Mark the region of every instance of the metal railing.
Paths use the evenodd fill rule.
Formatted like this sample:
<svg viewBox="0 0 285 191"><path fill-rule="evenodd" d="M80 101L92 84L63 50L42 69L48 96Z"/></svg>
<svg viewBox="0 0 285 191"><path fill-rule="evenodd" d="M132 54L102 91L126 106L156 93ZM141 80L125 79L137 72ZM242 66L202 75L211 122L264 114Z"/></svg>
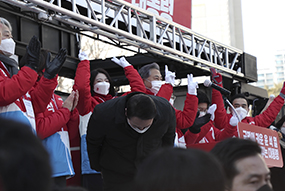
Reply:
<svg viewBox="0 0 285 191"><path fill-rule="evenodd" d="M244 77L244 73L238 72L233 68L241 59L242 51L238 49L228 46L196 33L190 29L142 9L122 0L114 0L110 1L100 0L77 0L65 1L71 4L71 8L66 8L62 6L64 1L59 0L52 0L48 2L41 0L0 0L4 2L20 8L40 14L45 14L53 19L72 26L101 35L105 36L117 42L124 43L128 46L134 46L152 53L164 56L177 61L207 70L212 66L227 75L232 76ZM78 10L86 9L87 13L83 14Z"/></svg>

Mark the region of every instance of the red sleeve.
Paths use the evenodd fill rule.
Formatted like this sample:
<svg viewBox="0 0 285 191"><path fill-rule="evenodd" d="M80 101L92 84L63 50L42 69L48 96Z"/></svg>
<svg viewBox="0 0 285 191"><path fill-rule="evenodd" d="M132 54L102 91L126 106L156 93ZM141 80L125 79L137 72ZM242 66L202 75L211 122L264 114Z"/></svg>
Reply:
<svg viewBox="0 0 285 191"><path fill-rule="evenodd" d="M233 137L236 133L237 131L237 127L235 126L231 126L229 123L222 131L215 127L213 128L215 129L216 141L221 141L227 138Z"/></svg>
<svg viewBox="0 0 285 191"><path fill-rule="evenodd" d="M125 75L127 78L129 82L131 88L131 92L141 92L145 93L146 92L146 88L141 77L136 69L131 65L132 66L128 66L124 68L125 74Z"/></svg>
<svg viewBox="0 0 285 191"><path fill-rule="evenodd" d="M163 84L160 89L158 93L157 92L156 96L162 97L168 100L169 101L173 92L173 88L171 84Z"/></svg>
<svg viewBox="0 0 285 191"><path fill-rule="evenodd" d="M34 88L31 89L30 92L31 97L34 109L34 113L40 113L44 112L52 96L57 85L57 77L56 77L52 79L47 79L43 77L41 77L41 78Z"/></svg>
<svg viewBox="0 0 285 191"><path fill-rule="evenodd" d="M32 88L36 81L38 76L36 72L30 68L26 66L25 66L17 73L19 74L14 75L10 78L5 77L1 72L0 77L0 85L1 83L0 90L0 106L5 106L12 103L25 94Z"/></svg>
<svg viewBox="0 0 285 191"><path fill-rule="evenodd" d="M88 113L94 109L92 106L92 101L94 101L93 97L92 99L90 84L90 64L89 60L84 60L79 63L77 68L76 70L76 74L74 80L74 84L73 89L79 91L79 100L77 106L78 111L80 115L84 115Z"/></svg>
<svg viewBox="0 0 285 191"><path fill-rule="evenodd" d="M60 108L53 113L47 116L45 116L45 113L39 113L36 117L36 128L38 136L42 139L44 139L52 135L58 131L64 126L66 125L70 118L70 111L66 108Z"/></svg>
<svg viewBox="0 0 285 191"><path fill-rule="evenodd" d="M197 142L197 138L198 138L200 133L195 134L191 132L188 130L187 131L184 136L186 144L186 147L189 147L189 145L194 144Z"/></svg>
<svg viewBox="0 0 285 191"><path fill-rule="evenodd" d="M228 126L230 118L231 115L227 114L227 112L224 106L224 101L220 92L214 89L212 89L212 104L216 104L217 106L217 108L215 112L215 117L214 121L216 125L217 128L222 129Z"/></svg>
<svg viewBox="0 0 285 191"><path fill-rule="evenodd" d="M184 129L189 127L192 126L195 120L197 112L198 106L198 100L197 96L193 95L191 95L187 93L185 103L184 101L184 106L183 111L182 111L175 109L176 119L176 128L179 129Z"/></svg>
<svg viewBox="0 0 285 191"><path fill-rule="evenodd" d="M67 124L69 135L70 140L72 140L77 136L79 135L79 114L77 109L75 108L71 113L70 119Z"/></svg>
<svg viewBox="0 0 285 191"><path fill-rule="evenodd" d="M255 122L255 125L263 127L267 127L271 125L273 123L282 107L283 107L284 103L284 99L280 96L278 95L269 106L263 113L258 115L253 118Z"/></svg>

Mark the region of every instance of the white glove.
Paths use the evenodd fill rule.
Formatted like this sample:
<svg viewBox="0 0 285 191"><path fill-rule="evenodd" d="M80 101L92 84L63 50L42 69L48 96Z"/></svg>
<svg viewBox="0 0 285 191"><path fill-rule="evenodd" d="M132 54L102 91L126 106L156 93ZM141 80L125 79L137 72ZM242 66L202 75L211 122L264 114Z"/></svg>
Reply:
<svg viewBox="0 0 285 191"><path fill-rule="evenodd" d="M80 49L78 56L78 57L80 61L85 60L89 60L87 53L81 50Z"/></svg>
<svg viewBox="0 0 285 191"><path fill-rule="evenodd" d="M171 84L173 87L175 83L175 76L176 78L175 72L172 72L168 70L168 66L166 64L165 67L165 82Z"/></svg>
<svg viewBox="0 0 285 191"><path fill-rule="evenodd" d="M188 93L191 95L197 95L198 82L194 82L193 80L193 76L192 74L188 75L190 74L187 75L188 81Z"/></svg>
<svg viewBox="0 0 285 191"><path fill-rule="evenodd" d="M230 119L229 124L232 126L237 126L237 125L239 121L237 117L235 116L237 115L233 115Z"/></svg>
<svg viewBox="0 0 285 191"><path fill-rule="evenodd" d="M217 110L217 106L218 105L214 104L212 105L208 108L207 113L211 114L211 118L210 118L213 122L215 118L215 113L214 115L216 108Z"/></svg>
<svg viewBox="0 0 285 191"><path fill-rule="evenodd" d="M114 56L111 60L120 66L124 68L131 65L132 64L128 64L130 63L124 58L126 57L121 57L120 60L115 57Z"/></svg>

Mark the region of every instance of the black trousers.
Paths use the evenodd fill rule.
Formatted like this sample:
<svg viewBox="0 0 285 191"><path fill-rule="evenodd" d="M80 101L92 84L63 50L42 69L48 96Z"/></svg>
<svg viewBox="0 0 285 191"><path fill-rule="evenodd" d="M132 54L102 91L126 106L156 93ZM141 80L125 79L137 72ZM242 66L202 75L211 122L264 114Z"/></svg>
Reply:
<svg viewBox="0 0 285 191"><path fill-rule="evenodd" d="M82 184L81 182L82 186L83 187L89 191L103 191L103 181L102 177L100 173L96 173L98 174L84 174L81 176Z"/></svg>

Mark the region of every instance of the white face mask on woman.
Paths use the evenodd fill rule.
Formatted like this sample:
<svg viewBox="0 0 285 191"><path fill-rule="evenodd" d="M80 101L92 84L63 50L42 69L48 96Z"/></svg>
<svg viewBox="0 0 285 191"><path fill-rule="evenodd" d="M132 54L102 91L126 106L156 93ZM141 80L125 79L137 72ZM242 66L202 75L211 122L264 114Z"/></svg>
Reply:
<svg viewBox="0 0 285 191"><path fill-rule="evenodd" d="M5 39L1 41L0 48L0 49L3 53L4 55L9 56L14 55L15 51L15 43L12 38L8 38L10 39Z"/></svg>
<svg viewBox="0 0 285 191"><path fill-rule="evenodd" d="M156 95L161 87L163 83L163 82L158 80L155 80L151 81L152 86L150 90L152 91L150 92L152 92Z"/></svg>
<svg viewBox="0 0 285 191"><path fill-rule="evenodd" d="M110 83L108 82L102 81L104 82L99 82L95 84L93 90L94 92L99 94L106 95L109 93Z"/></svg>
<svg viewBox="0 0 285 191"><path fill-rule="evenodd" d="M240 118L240 120L242 120L246 117L248 112L247 111L247 110L241 107L237 107L239 108L235 108L235 109L237 112ZM235 115L234 111L232 111L232 115Z"/></svg>

